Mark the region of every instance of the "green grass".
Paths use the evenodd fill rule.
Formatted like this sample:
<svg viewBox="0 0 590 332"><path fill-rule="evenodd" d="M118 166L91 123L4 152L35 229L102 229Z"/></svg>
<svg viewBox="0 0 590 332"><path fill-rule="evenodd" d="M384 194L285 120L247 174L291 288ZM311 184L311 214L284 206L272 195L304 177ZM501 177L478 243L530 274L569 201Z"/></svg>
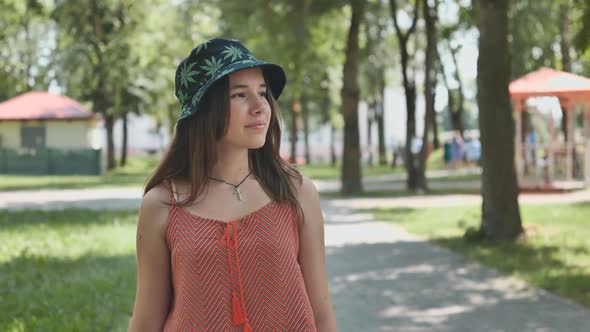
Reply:
<svg viewBox="0 0 590 332"><path fill-rule="evenodd" d="M84 175L62 176L41 176L19 175L0 175L0 191L25 190L56 189L77 189L132 186L137 187L143 186L148 177L155 169L159 160L154 157L134 157L128 159L128 164L123 168L118 168L110 172L103 176L88 176Z"/></svg>
<svg viewBox="0 0 590 332"><path fill-rule="evenodd" d="M339 179L341 172L341 165L332 166L329 164L313 164L311 165L299 165L297 166L301 173L313 179L319 179L323 180L330 179ZM377 165L371 166L363 165L362 174L364 176L372 176L390 174L405 174L406 172L403 165L392 169L390 162L385 165ZM432 152L427 162L427 170L440 170L445 169L443 161L443 153L442 148ZM463 178L460 177L457 179L461 180Z"/></svg>
<svg viewBox="0 0 590 332"><path fill-rule="evenodd" d="M136 211L114 212L78 210L49 212L30 211L24 212L0 212L0 303L0 331L125 331L132 311L135 289L135 239Z"/></svg>
<svg viewBox="0 0 590 332"><path fill-rule="evenodd" d="M366 191L358 195L345 195L340 192L324 192L320 193L321 197L326 198L372 198L405 197L439 196L444 195L480 195L480 189L463 188L459 188L434 190L431 190L425 193L418 193L406 190L384 190Z"/></svg>
<svg viewBox="0 0 590 332"><path fill-rule="evenodd" d="M464 241L463 236L467 227L479 225L481 214L479 206L409 209L371 209L366 211L374 213L378 219L389 221L406 229L410 232L423 236L436 243L478 261L483 264L513 275L534 285L575 301L590 308L590 217L590 203L580 203L568 205L521 205L521 213L527 233L527 238L512 244L495 244L490 242L476 243Z"/></svg>
<svg viewBox="0 0 590 332"><path fill-rule="evenodd" d="M15 175L0 175L0 191L59 189L85 189L115 187L142 187L149 176L155 169L159 161L157 157L130 157L128 161L128 165L123 168L117 168L102 176L75 175L47 176ZM313 179L339 179L341 171L340 165L334 166L328 164L298 165L300 172ZM389 164L387 165L364 166L362 171L364 177L388 174L405 174L405 169L401 166L393 170ZM428 162L428 170L443 169L442 158L442 149L433 152ZM459 181L477 179L478 175L460 175L437 179L437 181Z"/></svg>
<svg viewBox="0 0 590 332"><path fill-rule="evenodd" d="M310 178L319 180L340 179L341 169L341 165L332 166L329 164L313 164L311 165L298 165L297 167L300 172ZM378 165L374 166L364 166L362 170L363 176L370 176L388 174L401 174L406 171L404 169L399 167L394 169L389 165Z"/></svg>

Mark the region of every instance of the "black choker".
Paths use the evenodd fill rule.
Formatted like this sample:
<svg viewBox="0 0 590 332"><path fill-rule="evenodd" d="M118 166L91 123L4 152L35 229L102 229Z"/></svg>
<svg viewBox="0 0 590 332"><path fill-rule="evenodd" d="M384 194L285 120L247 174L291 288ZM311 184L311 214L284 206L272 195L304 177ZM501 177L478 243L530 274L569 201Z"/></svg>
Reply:
<svg viewBox="0 0 590 332"><path fill-rule="evenodd" d="M216 181L225 183L234 187L235 189L234 194L237 194L239 200L242 201L243 201L239 187L253 172L253 170L249 173L244 178L239 184L235 185L224 180L223 180L208 176L209 179Z"/></svg>

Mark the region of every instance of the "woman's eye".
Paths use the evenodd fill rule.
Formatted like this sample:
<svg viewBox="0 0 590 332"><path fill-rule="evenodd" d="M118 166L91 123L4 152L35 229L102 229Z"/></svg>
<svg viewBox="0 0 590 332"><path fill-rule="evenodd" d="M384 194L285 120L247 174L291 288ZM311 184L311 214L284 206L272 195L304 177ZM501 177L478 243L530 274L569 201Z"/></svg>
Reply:
<svg viewBox="0 0 590 332"><path fill-rule="evenodd" d="M231 95L231 98L243 98L245 97L245 93L238 93Z"/></svg>
<svg viewBox="0 0 590 332"><path fill-rule="evenodd" d="M260 92L259 94L260 96L267 97L267 93L268 94L265 90L264 92Z"/></svg>

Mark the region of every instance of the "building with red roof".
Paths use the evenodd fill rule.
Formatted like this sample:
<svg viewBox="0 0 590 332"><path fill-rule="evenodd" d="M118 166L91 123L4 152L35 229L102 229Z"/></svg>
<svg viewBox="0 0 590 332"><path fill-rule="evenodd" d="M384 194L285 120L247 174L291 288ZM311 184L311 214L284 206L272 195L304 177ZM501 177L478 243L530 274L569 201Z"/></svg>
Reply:
<svg viewBox="0 0 590 332"><path fill-rule="evenodd" d="M65 172L82 173L88 174L87 170L82 167L73 167L77 164L82 165L73 155L88 153L83 151L96 151L89 154L100 155L100 142L96 133L99 117L74 100L65 96L42 91L32 91L0 103L0 150L4 153L0 155L0 173L12 173L61 174ZM70 161L74 166L69 168L57 167L64 162L65 155L72 157ZM51 153L62 156L60 161L51 161L42 155ZM91 174L97 173L96 167L92 166ZM35 166L31 163L36 163L43 166ZM29 163L22 158L29 158ZM42 157L46 159L37 160Z"/></svg>

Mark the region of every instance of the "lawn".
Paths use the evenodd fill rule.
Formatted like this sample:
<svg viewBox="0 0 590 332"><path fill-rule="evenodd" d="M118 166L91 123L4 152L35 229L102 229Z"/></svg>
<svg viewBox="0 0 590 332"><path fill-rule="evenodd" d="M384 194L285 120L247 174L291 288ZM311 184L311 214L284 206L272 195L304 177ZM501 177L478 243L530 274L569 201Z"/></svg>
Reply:
<svg viewBox="0 0 590 332"><path fill-rule="evenodd" d="M49 212L30 211L24 212L10 212L0 211L0 298L0 331L126 331L132 309L135 291L135 237L136 211L117 212L76 210Z"/></svg>
<svg viewBox="0 0 590 332"><path fill-rule="evenodd" d="M157 157L130 157L127 166L110 171L106 175L100 176L77 175L47 176L13 175L0 175L0 191L29 190L56 189L84 189L114 187L142 187L159 162ZM341 171L340 165L334 166L327 164L315 164L311 165L298 165L299 170L305 175L313 179L339 179ZM405 175L405 170L402 166L392 170L391 165L377 165L373 166L363 166L363 177L389 174ZM435 181L466 181L478 179L479 175L458 175L439 178ZM441 169L442 164L439 150L435 151L429 160L429 170Z"/></svg>
<svg viewBox="0 0 590 332"><path fill-rule="evenodd" d="M297 167L300 172L308 177L313 179L326 180L330 179L339 180L341 172L341 165L339 164L335 166L328 164L314 164L310 165L298 165ZM376 165L374 166L363 166L362 172L363 176L370 176L388 174L405 174L405 169L399 167L394 169L389 165Z"/></svg>
<svg viewBox="0 0 590 332"><path fill-rule="evenodd" d="M590 203L578 203L569 205L521 205L521 212L528 235L526 239L513 244L474 243L465 241L462 236L468 226L478 226L481 214L479 206L468 206L448 208L394 209L367 209L381 220L389 221L406 229L412 233L420 235L438 244L476 260L483 264L513 275L534 285L575 301L590 308L590 217Z"/></svg>
<svg viewBox="0 0 590 332"><path fill-rule="evenodd" d="M80 189L93 188L116 187L139 187L143 186L149 176L154 170L159 160L154 157L134 157L128 159L128 163L125 167L116 169L103 176L77 175L49 176L11 175L0 175L0 191L21 190L60 189Z"/></svg>
<svg viewBox="0 0 590 332"><path fill-rule="evenodd" d="M313 179L319 179L323 180L330 179L340 179L341 169L340 163L335 166L328 164L313 164L311 165L299 165L297 166L300 172ZM393 169L389 163L385 165L377 165L371 166L367 165L363 165L362 174L364 176L372 176L388 174L405 174L406 172L404 166L398 166L397 168ZM438 149L431 154L427 162L427 170L439 170L444 169L444 166L442 158L443 149Z"/></svg>

